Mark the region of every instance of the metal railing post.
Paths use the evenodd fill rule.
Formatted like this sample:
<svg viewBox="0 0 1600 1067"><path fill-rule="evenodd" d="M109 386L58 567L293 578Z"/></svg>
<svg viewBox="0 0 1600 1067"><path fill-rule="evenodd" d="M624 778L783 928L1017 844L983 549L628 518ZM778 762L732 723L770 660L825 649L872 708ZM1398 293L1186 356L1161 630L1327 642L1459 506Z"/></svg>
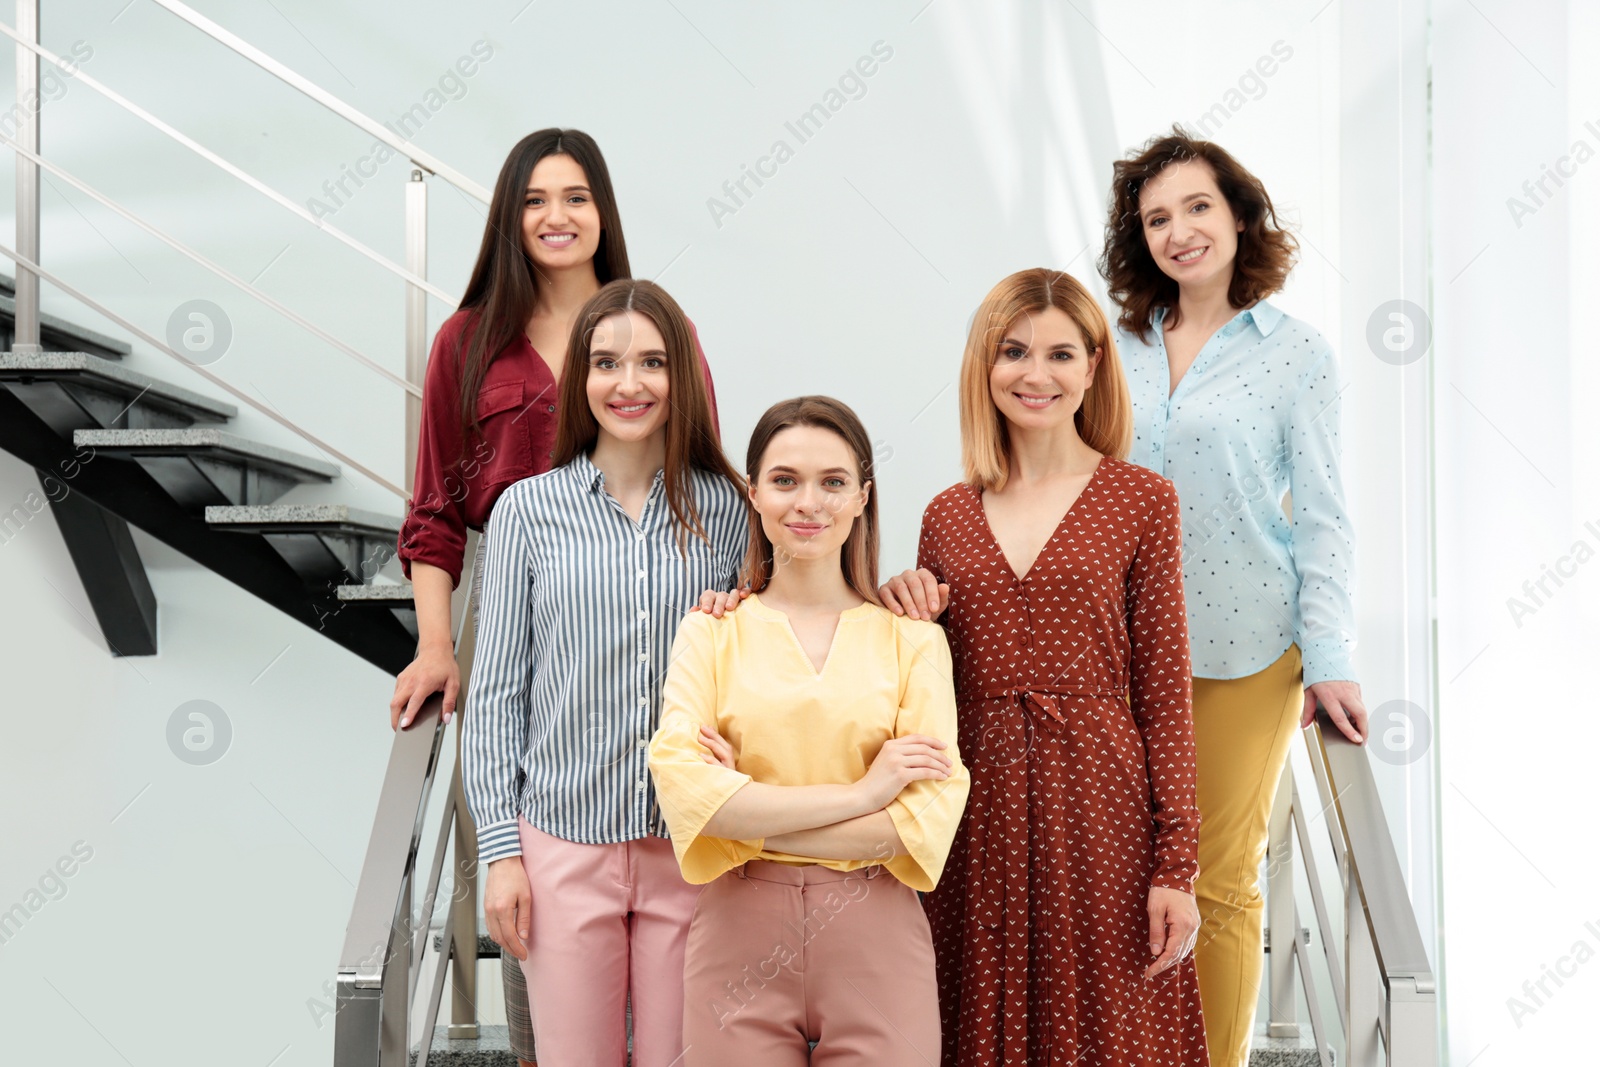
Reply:
<svg viewBox="0 0 1600 1067"><path fill-rule="evenodd" d="M1417 984L1400 978L1390 983L1388 1010L1388 1062L1399 1067L1408 1067L1413 1064L1433 1065L1438 1063L1439 1025L1436 997L1429 982L1426 989Z"/></svg>
<svg viewBox="0 0 1600 1067"><path fill-rule="evenodd" d="M19 154L16 159L16 215L15 238L19 254L35 262L39 261L39 169L36 162ZM39 145L39 58L20 43L16 48L17 88L17 118L16 141L30 152L37 154ZM15 323L12 350L19 354L40 351L39 276L18 263L15 281ZM39 0L16 0L17 34L25 40L37 44L39 33Z"/></svg>
<svg viewBox="0 0 1600 1067"><path fill-rule="evenodd" d="M478 1037L477 991L478 955L478 851L475 828L467 808L461 762L461 745L465 715L471 713L467 698L476 640L476 620L470 590L477 580L475 559L479 534L470 532L465 548L468 561L460 585L453 609L457 622L456 656L460 672L461 688L457 707L454 838L455 871L461 885L452 898L449 920L452 933L453 973L451 1018L448 1037L468 1039ZM508 958L508 965L517 966L515 958Z"/></svg>
<svg viewBox="0 0 1600 1067"><path fill-rule="evenodd" d="M379 1067L403 1067L408 1062L410 1047L410 996L409 977L411 956L410 945L416 923L412 915L414 874L406 879L394 927L391 931L382 968L383 978L381 1028L379 1038Z"/></svg>
<svg viewBox="0 0 1600 1067"><path fill-rule="evenodd" d="M1384 1050L1379 1024L1380 1008L1384 1001L1383 977L1365 912L1360 886L1353 875L1353 861L1347 853L1343 875L1345 906L1346 1009L1345 1028L1347 1063L1377 1065Z"/></svg>
<svg viewBox="0 0 1600 1067"><path fill-rule="evenodd" d="M1299 932L1295 906L1292 857L1292 821L1290 768L1287 762L1279 781L1269 822L1267 908L1269 936L1269 1008L1268 1035L1275 1038L1299 1037L1295 995L1295 954L1298 949Z"/></svg>
<svg viewBox="0 0 1600 1067"><path fill-rule="evenodd" d="M416 277L427 279L427 187L421 169L413 169L406 188L405 203L405 267ZM420 390L424 384L428 352L426 291L408 282L405 287L405 346L406 380ZM408 493L412 491L421 421L421 398L407 393L405 400L405 427L404 484Z"/></svg>

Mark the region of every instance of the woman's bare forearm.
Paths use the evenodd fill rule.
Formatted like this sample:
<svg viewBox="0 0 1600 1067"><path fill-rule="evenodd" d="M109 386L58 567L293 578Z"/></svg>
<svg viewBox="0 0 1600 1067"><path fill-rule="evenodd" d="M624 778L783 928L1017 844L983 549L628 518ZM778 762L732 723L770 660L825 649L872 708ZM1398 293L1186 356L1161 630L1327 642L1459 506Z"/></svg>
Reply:
<svg viewBox="0 0 1600 1067"><path fill-rule="evenodd" d="M766 837L764 844L766 850L819 860L872 860L885 861L908 853L891 818L886 811L879 811L828 825Z"/></svg>
<svg viewBox="0 0 1600 1067"><path fill-rule="evenodd" d="M418 652L441 648L447 652L454 648L451 612L452 581L449 572L427 563L415 562L410 566L418 626Z"/></svg>
<svg viewBox="0 0 1600 1067"><path fill-rule="evenodd" d="M743 786L718 809L707 822L702 832L707 835L730 840L753 840L831 825L867 814L871 811L870 801L856 785L777 786L752 781Z"/></svg>

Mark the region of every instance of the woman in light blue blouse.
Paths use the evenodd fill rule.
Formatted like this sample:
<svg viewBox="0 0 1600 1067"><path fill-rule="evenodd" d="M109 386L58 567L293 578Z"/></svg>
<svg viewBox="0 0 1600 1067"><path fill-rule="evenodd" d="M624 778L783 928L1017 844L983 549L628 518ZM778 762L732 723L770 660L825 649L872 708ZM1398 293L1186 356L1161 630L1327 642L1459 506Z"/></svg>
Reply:
<svg viewBox="0 0 1600 1067"><path fill-rule="evenodd" d="M1269 810L1295 728L1309 724L1319 703L1343 733L1358 743L1365 737L1367 716L1353 669L1354 623L1351 596L1353 536L1341 474L1339 437L1341 380L1331 348L1314 328L1283 313L1265 299L1280 290L1294 262L1296 243L1279 225L1262 183L1214 143L1192 139L1176 127L1116 164L1101 270L1120 309L1117 338L1136 415L1131 459L1171 479L1178 491L1184 526L1183 567L1192 656L1200 829L1197 899L1203 924L1195 954L1213 1067L1241 1067L1246 1062L1262 969L1259 869L1266 852Z"/></svg>

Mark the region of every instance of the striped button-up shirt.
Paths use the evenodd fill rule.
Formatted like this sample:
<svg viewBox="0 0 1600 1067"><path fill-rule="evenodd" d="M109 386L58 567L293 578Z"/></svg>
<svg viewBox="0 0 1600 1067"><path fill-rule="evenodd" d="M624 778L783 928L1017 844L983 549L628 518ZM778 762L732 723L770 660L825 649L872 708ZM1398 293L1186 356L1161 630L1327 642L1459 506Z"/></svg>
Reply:
<svg viewBox="0 0 1600 1067"><path fill-rule="evenodd" d="M637 523L605 489L603 473L584 455L569 464L517 483L501 494L490 515L475 660L463 720L463 766L466 800L477 829L482 862L519 855L518 813L543 832L578 843L617 843L667 833L648 769L648 744L657 726L661 689L677 624L706 588L728 589L744 557L748 535L747 511L739 490L719 475L693 470L692 492L710 544L690 534L680 550L662 473L658 472Z"/></svg>

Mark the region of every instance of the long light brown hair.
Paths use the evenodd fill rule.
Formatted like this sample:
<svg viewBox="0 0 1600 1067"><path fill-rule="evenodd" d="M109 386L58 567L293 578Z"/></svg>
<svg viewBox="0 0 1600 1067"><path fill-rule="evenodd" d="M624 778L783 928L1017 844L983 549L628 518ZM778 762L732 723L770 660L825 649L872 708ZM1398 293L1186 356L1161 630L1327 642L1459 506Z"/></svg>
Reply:
<svg viewBox="0 0 1600 1067"><path fill-rule="evenodd" d="M1192 138L1177 124L1170 134L1154 137L1140 149L1114 164L1110 206L1099 270L1108 283L1110 296L1120 307L1118 326L1146 341L1155 309L1166 308L1166 324L1176 326L1179 318L1178 283L1162 271L1150 253L1138 204L1145 185L1170 165L1199 159L1210 167L1220 191L1235 218L1242 222L1228 295L1231 308L1243 308L1281 290L1296 261L1297 240L1280 225L1263 183L1217 143Z"/></svg>
<svg viewBox="0 0 1600 1067"><path fill-rule="evenodd" d="M599 424L589 403L586 389L595 327L607 317L631 311L648 317L655 325L664 339L668 377L668 410L664 475L666 496L678 530L679 548L686 544L685 530L710 543L694 499L689 469L696 468L724 477L743 493L744 484L723 453L711 413L709 394L689 323L680 306L662 287L648 280L617 279L603 286L578 312L568 343L558 402L556 438L551 467L561 466L592 450L599 436Z"/></svg>
<svg viewBox="0 0 1600 1067"><path fill-rule="evenodd" d="M832 397L813 395L784 400L767 409L751 434L747 454L746 470L749 486L759 485L762 461L773 438L781 431L800 425L826 429L840 437L854 455L858 485L863 487L874 481L872 444L861 422L850 407ZM877 485L871 485L862 514L854 520L841 552L841 569L848 586L869 602L882 606L877 593L879 542ZM742 577L753 593L760 593L770 582L774 568L774 546L766 534L760 515L751 507L749 547Z"/></svg>
<svg viewBox="0 0 1600 1067"><path fill-rule="evenodd" d="M631 276L619 211L605 160L592 136L575 129L546 128L527 135L514 146L502 166L494 188L478 256L460 306L478 311L466 343L461 380L460 414L463 427L472 433L478 430L476 399L488 366L522 334L532 316L538 289L537 272L524 244L523 217L528 182L537 163L550 155L569 156L584 170L602 230L592 264L600 284Z"/></svg>
<svg viewBox="0 0 1600 1067"><path fill-rule="evenodd" d="M1092 383L1073 419L1080 439L1096 451L1118 459L1125 458L1132 443L1133 423L1131 402L1108 320L1092 294L1070 274L1037 267L1012 274L994 286L974 315L965 348L960 375L960 417L964 480L983 489L1002 489L1009 477L1010 447L1008 425L992 399L989 377L1006 333L1019 318L1054 307L1065 313L1079 329L1091 355L1097 349L1101 355Z"/></svg>

